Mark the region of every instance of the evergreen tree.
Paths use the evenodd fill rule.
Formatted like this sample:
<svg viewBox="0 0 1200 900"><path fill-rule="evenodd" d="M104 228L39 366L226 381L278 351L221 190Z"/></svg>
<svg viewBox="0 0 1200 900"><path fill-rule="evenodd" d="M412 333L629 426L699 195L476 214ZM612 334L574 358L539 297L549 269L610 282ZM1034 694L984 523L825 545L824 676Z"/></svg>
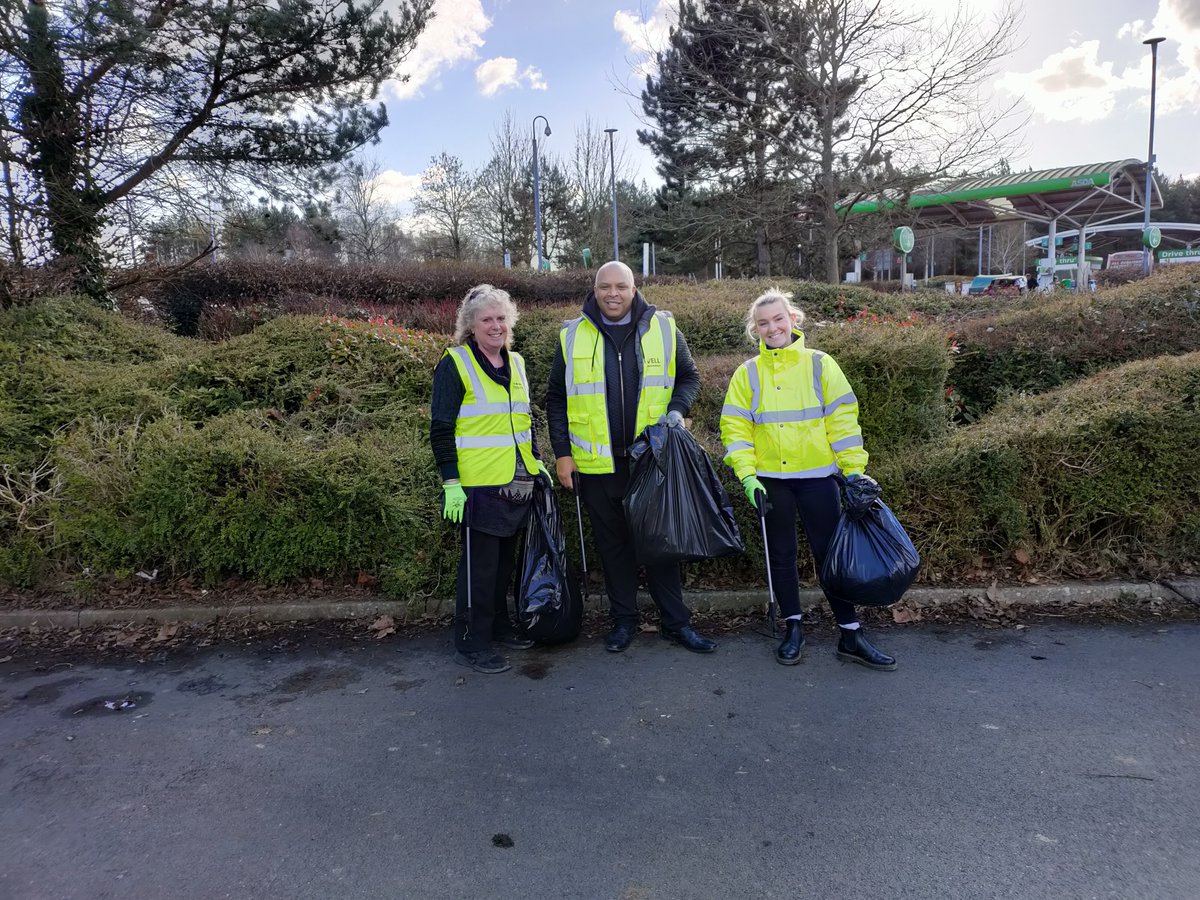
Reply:
<svg viewBox="0 0 1200 900"><path fill-rule="evenodd" d="M103 296L103 264L98 243L108 207L172 169L179 178L209 176L262 178L280 170L315 170L338 161L375 138L388 121L383 105L371 103L381 82L394 76L430 16L431 0L388 2L395 15L383 12L385 0L242 0L236 3L201 0L68 0L50 6L39 0L0 0L0 50L21 89L2 96L10 129L5 142L16 166L36 180L40 189L39 212L51 234L53 253L74 263L80 287Z"/></svg>

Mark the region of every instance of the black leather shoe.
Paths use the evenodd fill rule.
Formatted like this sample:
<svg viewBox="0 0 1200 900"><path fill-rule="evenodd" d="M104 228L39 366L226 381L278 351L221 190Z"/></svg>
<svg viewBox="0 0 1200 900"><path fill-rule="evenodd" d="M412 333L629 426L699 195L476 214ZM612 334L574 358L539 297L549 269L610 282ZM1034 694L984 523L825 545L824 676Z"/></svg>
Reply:
<svg viewBox="0 0 1200 900"><path fill-rule="evenodd" d="M870 668L890 671L896 668L896 659L881 652L868 641L861 627L853 630L840 629L841 636L838 643L836 655L840 659L861 664Z"/></svg>
<svg viewBox="0 0 1200 900"><path fill-rule="evenodd" d="M625 651L631 644L637 631L638 625L631 623L617 623L612 629L606 638L605 647L607 651L616 653Z"/></svg>
<svg viewBox="0 0 1200 900"><path fill-rule="evenodd" d="M660 633L663 639L679 644L692 652L701 653L709 653L714 652L717 646L716 642L701 636L689 625L676 630L660 629Z"/></svg>
<svg viewBox="0 0 1200 900"><path fill-rule="evenodd" d="M802 621L790 619L786 621L786 636L776 651L776 661L784 665L797 665L801 660L801 651L805 642Z"/></svg>

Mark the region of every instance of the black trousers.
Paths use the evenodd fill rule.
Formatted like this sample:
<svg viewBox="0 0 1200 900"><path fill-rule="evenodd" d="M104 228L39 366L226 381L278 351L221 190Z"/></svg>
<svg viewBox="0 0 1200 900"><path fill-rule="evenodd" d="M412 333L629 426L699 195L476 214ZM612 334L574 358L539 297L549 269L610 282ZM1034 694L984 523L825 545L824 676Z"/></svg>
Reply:
<svg viewBox="0 0 1200 900"><path fill-rule="evenodd" d="M615 473L602 475L577 474L581 498L588 511L596 547L602 563L612 619L616 623L638 624L639 616L637 604L638 570L634 544L630 534L622 503L629 477L628 459L616 458ZM663 627L675 630L690 624L690 612L683 601L680 569L678 564L672 563L645 567L650 594L659 610Z"/></svg>
<svg viewBox="0 0 1200 900"><path fill-rule="evenodd" d="M506 537L499 537L474 529L463 528L461 532L463 543L458 569L454 634L455 648L462 652L473 652L490 649L494 640L514 632L508 605L508 595L513 579L522 532ZM468 555L470 564L470 602L467 591Z"/></svg>
<svg viewBox="0 0 1200 900"><path fill-rule="evenodd" d="M841 510L840 487L835 476L814 479L781 479L764 477L760 479L766 491L770 508L766 515L766 533L774 591L784 617L800 614L799 583L797 566L798 552L797 515L801 522L819 574L839 519ZM843 600L832 597L826 591L826 597L837 622L841 625L857 622L857 616L853 605Z"/></svg>

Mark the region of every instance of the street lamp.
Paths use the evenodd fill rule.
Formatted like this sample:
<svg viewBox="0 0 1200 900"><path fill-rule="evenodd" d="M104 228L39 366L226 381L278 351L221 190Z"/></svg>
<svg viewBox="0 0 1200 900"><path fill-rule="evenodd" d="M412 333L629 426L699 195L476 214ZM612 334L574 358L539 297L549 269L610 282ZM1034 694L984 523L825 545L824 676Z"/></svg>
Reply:
<svg viewBox="0 0 1200 900"><path fill-rule="evenodd" d="M551 134L551 129L546 118L540 115L534 118L532 123L533 129L533 161L535 232L537 271L541 272L543 263L542 250L542 232L539 187L539 156L536 123L538 119L542 119L545 124L544 135L548 138Z"/></svg>
<svg viewBox="0 0 1200 900"><path fill-rule="evenodd" d="M615 128L606 128L604 133L608 134L610 147L610 172L612 207L613 249L613 260L619 259L617 212L617 199L615 185L615 156L613 135L619 130Z"/></svg>
<svg viewBox="0 0 1200 900"><path fill-rule="evenodd" d="M1152 59L1151 97L1150 104L1149 145L1147 161L1144 199L1143 260L1143 275L1149 275L1151 268L1152 249L1144 242L1148 239L1148 231L1150 223L1150 216L1152 181L1152 174L1155 162L1154 147L1154 129L1155 113L1157 53L1158 45L1166 39L1161 37L1147 39L1142 43L1151 47Z"/></svg>

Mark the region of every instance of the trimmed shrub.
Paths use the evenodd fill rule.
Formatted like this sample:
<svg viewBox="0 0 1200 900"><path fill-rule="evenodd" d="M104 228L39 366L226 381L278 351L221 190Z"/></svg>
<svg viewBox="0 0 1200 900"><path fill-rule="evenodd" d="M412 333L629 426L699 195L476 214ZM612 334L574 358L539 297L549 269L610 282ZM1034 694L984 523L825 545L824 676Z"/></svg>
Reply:
<svg viewBox="0 0 1200 900"><path fill-rule="evenodd" d="M132 322L80 298L67 297L44 300L0 313L0 428L0 462L26 470L43 460L57 433L85 417L100 416L118 423L158 417L170 404L162 385L164 369L195 352L194 345L157 329Z"/></svg>
<svg viewBox="0 0 1200 900"><path fill-rule="evenodd" d="M207 348L170 374L170 389L184 418L195 421L236 409L268 409L281 418L301 414L309 420L348 428L371 427L387 423L377 417L395 404L428 403L432 390L432 374L447 339L377 321L363 322L342 319L286 316L269 322L253 332Z"/></svg>
<svg viewBox="0 0 1200 900"><path fill-rule="evenodd" d="M427 425L423 411L413 408L389 427L354 436L315 432L280 424L256 411L237 411L213 418L200 428L171 416L140 431L80 430L60 456L65 485L55 513L56 534L77 565L106 570L153 566L175 574L195 573L211 581L232 574L270 583L305 575L351 576L361 571L384 573L386 584L406 598L426 596L440 584L453 564L454 540L440 517L436 475L425 434ZM431 533L448 532L431 541Z"/></svg>
<svg viewBox="0 0 1200 900"><path fill-rule="evenodd" d="M570 270L539 274L528 269L510 269L473 263L399 264L384 266L358 266L309 261L257 260L193 266L163 279L151 296L180 334L197 335L204 311L217 305L235 308L255 306L287 312L316 313L361 310L393 317L404 324L429 330L450 331L454 309L471 287L486 281L508 291L521 307L579 302L591 287L594 271ZM418 320L433 303L442 315L435 320ZM653 284L677 279L660 277L646 280Z"/></svg>
<svg viewBox="0 0 1200 900"><path fill-rule="evenodd" d="M1128 361L1200 350L1200 267L1182 266L1164 269L1152 277L1089 295L1044 302L1035 307L968 322L957 336L962 350L953 374L954 386L969 408L984 412L1011 393L1035 393Z"/></svg>
<svg viewBox="0 0 1200 900"><path fill-rule="evenodd" d="M1200 487L1187 474L1200 442L1200 353L1132 362L1040 396L1008 400L977 425L961 430L943 446L928 446L890 461L879 477L890 487L889 500L914 537L933 576L1014 563L1041 572L1100 577L1115 570L1145 574L1200 561Z"/></svg>

